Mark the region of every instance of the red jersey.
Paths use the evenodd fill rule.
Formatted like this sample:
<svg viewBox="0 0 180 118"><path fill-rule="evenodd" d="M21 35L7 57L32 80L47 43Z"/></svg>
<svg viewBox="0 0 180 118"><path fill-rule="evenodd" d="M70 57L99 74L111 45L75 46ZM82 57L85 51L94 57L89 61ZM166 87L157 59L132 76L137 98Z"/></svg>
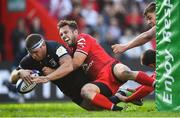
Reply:
<svg viewBox="0 0 180 118"><path fill-rule="evenodd" d="M114 59L106 53L104 49L96 42L96 39L87 34L81 33L83 34L79 34L77 42L77 47L75 51L78 52L79 52L83 53L87 55L87 57L83 65L83 67L85 71L92 80L95 80L98 74L103 68L106 65L111 62L115 60L116 59Z"/></svg>

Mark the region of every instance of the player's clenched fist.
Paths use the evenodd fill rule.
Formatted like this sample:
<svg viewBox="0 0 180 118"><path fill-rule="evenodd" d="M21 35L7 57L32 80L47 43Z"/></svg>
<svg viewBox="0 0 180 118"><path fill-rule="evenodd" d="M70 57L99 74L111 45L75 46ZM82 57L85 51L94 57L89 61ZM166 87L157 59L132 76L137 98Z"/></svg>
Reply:
<svg viewBox="0 0 180 118"><path fill-rule="evenodd" d="M126 51L127 49L127 45L123 44L115 44L110 47L112 48L114 53L117 54L118 53L122 53Z"/></svg>

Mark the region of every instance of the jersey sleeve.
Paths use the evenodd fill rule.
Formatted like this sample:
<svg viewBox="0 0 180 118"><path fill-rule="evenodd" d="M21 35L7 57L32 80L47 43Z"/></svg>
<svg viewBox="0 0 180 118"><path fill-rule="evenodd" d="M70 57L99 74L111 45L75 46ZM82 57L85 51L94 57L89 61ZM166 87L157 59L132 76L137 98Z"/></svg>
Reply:
<svg viewBox="0 0 180 118"><path fill-rule="evenodd" d="M80 52L86 54L87 56L89 52L91 45L90 47L91 44L89 40L88 41L88 37L80 37L78 41L77 42L77 47L76 52Z"/></svg>
<svg viewBox="0 0 180 118"><path fill-rule="evenodd" d="M65 46L59 45L56 50L55 52L58 57L59 58L60 58L65 55L68 54L68 50L64 47Z"/></svg>

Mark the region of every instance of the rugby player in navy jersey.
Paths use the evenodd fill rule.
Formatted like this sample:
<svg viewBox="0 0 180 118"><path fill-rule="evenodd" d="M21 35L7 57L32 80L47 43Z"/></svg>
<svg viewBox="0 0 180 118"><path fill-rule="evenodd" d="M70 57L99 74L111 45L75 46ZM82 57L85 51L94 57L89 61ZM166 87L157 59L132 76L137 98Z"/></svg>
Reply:
<svg viewBox="0 0 180 118"><path fill-rule="evenodd" d="M28 52L28 53L21 61L18 67L12 72L11 77L11 81L12 83L16 83L19 78L21 78L30 83L32 83L32 79L30 75L31 75L32 70L38 70L41 72L42 76L39 77L45 82L51 81L53 83L67 96L74 102L83 108L87 109L88 110L97 110L98 108L90 105L83 101L82 97L81 97L80 93L82 86L86 84L86 83L90 81L85 77L83 72L79 69L75 71L72 72L73 68L72 63L72 59L66 48L62 45L56 42L50 41L45 41L43 37L39 34L30 34L26 39L26 48Z"/></svg>

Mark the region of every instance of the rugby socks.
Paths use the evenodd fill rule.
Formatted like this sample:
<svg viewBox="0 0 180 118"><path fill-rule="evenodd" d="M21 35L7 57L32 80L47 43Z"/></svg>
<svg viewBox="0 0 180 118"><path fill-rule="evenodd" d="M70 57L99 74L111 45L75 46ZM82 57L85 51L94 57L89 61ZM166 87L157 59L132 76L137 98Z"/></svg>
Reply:
<svg viewBox="0 0 180 118"><path fill-rule="evenodd" d="M144 86L142 85L140 86L139 86L134 90L136 91L142 87ZM128 91L128 88L127 89Z"/></svg>
<svg viewBox="0 0 180 118"><path fill-rule="evenodd" d="M152 92L154 89L155 88L147 86L141 85L143 86L138 87L135 92L126 99L126 102L129 102L142 99L143 98Z"/></svg>
<svg viewBox="0 0 180 118"><path fill-rule="evenodd" d="M115 95L113 96L112 96L108 99L115 104L117 104L122 101ZM124 96L127 96L125 92L121 91L118 91L118 93Z"/></svg>
<svg viewBox="0 0 180 118"><path fill-rule="evenodd" d="M111 96L109 99L112 103L116 104L122 101L118 98L118 97L114 95L115 96Z"/></svg>
<svg viewBox="0 0 180 118"><path fill-rule="evenodd" d="M114 111L121 110L124 108L115 105L107 98L103 95L98 93L97 93L93 99L92 102L93 104L101 107L108 110L113 110Z"/></svg>
<svg viewBox="0 0 180 118"><path fill-rule="evenodd" d="M115 105L113 105L112 111L119 111L123 110L123 108Z"/></svg>
<svg viewBox="0 0 180 118"><path fill-rule="evenodd" d="M135 77L135 81L143 85L150 86L150 87L154 86L155 82L155 80L148 76L148 75L141 71L140 70L136 78Z"/></svg>
<svg viewBox="0 0 180 118"><path fill-rule="evenodd" d="M93 97L92 103L96 105L106 109L111 110L111 108L112 108L114 104L108 99L104 96L98 93L97 93L94 98Z"/></svg>

